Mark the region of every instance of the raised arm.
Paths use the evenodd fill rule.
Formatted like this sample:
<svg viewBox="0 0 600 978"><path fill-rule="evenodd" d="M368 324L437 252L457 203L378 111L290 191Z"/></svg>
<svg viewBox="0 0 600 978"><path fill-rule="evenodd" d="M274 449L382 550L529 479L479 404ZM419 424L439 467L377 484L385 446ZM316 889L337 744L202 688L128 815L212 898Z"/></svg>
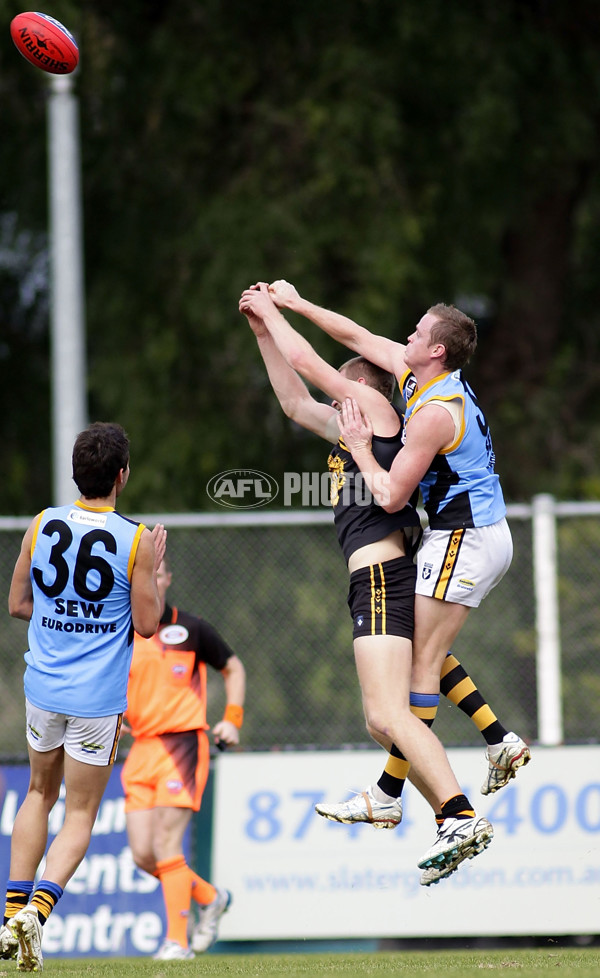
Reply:
<svg viewBox="0 0 600 978"><path fill-rule="evenodd" d="M319 306L301 297L295 287L284 280L278 280L269 285L269 291L276 306L299 314L308 319L333 338L350 349L400 378L407 368L404 362L405 345L394 341L386 337L372 333L349 318Z"/></svg>
<svg viewBox="0 0 600 978"><path fill-rule="evenodd" d="M317 401L309 392L301 377L291 368L278 349L264 322L248 309L245 314L253 331L274 392L284 413L287 417L331 443L338 440L337 413L332 406Z"/></svg>
<svg viewBox="0 0 600 978"><path fill-rule="evenodd" d="M247 314L251 312L253 316L258 317L271 336L280 354L290 369L339 403L351 396L356 398L363 412L369 413L373 420L377 434L386 436L396 433L399 419L387 399L373 387L349 378L326 362L314 349L307 340L290 325L275 305L266 285L262 285L244 291L239 308Z"/></svg>

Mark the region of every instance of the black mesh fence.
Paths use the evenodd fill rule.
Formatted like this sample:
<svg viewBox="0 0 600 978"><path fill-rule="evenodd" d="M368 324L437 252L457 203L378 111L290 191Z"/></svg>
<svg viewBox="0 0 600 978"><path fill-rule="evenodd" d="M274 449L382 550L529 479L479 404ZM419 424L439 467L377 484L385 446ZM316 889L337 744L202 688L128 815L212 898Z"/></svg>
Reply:
<svg viewBox="0 0 600 978"><path fill-rule="evenodd" d="M245 663L248 682L246 713L242 741L245 748L329 747L372 744L365 730L353 658L351 622L346 603L347 572L328 513L318 513L313 522L295 523L292 514L271 514L268 520L256 513L253 518L208 521L190 516L161 516L169 530L168 549L174 575L168 601L211 622ZM512 517L508 512L514 543L514 563L503 581L469 618L453 649L505 726L531 741L537 740L536 643L536 609L533 578L531 518ZM564 733L566 742L597 741L600 729L600 671L597 664L600 624L596 564L600 565L600 515L559 519L557 532L561 623ZM2 733L1 756L6 760L23 758L25 752L23 674L28 625L9 617L6 602L12 573L26 522L5 520L0 523L0 577L5 607L0 634ZM446 745L479 745L482 741L473 724L458 710L442 699L435 729ZM215 723L223 713L223 682L215 673L209 679L209 722ZM159 516L141 517L151 527Z"/></svg>

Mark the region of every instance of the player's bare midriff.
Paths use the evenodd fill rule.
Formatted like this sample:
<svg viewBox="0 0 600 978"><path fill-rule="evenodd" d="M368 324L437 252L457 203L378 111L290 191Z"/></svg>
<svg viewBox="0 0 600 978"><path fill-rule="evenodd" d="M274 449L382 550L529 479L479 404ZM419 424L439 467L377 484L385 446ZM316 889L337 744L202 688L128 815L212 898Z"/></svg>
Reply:
<svg viewBox="0 0 600 978"><path fill-rule="evenodd" d="M373 564L395 559L406 555L406 540L404 531L400 529L395 531L382 539L358 549L352 553L348 562L348 569L350 573Z"/></svg>

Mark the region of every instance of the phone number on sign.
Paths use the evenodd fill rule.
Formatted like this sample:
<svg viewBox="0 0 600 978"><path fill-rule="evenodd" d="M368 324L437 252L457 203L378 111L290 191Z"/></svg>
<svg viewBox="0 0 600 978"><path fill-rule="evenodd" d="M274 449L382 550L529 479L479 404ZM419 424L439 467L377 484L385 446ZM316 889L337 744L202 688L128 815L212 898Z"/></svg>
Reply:
<svg viewBox="0 0 600 978"><path fill-rule="evenodd" d="M580 831L591 834L600 833L600 783L588 783L573 795L566 792L559 784L544 784L526 799L516 786L512 786L500 794L485 814L497 830L503 829L507 835L516 835L524 825L540 834L549 835L559 833L573 821ZM312 827L322 821L315 815L315 805L326 800L327 791L293 791L286 795L270 790L258 790L248 797L244 828L244 835L255 843L270 843L284 836L296 840L304 840ZM404 838L415 822L410 813L410 799L406 798L403 821L394 833L397 838ZM347 833L349 838L356 838L361 830L365 828L364 824L347 825L323 820L327 826Z"/></svg>

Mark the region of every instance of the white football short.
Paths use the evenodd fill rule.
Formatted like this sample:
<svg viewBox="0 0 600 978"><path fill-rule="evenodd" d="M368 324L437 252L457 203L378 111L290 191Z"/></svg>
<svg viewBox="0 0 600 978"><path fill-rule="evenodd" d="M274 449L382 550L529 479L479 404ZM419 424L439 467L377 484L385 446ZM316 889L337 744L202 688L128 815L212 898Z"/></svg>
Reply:
<svg viewBox="0 0 600 978"><path fill-rule="evenodd" d="M417 572L416 593L475 608L499 582L509 568L513 553L512 537L505 518L490 526L460 529L452 531L425 529L421 547L417 554Z"/></svg>
<svg viewBox="0 0 600 978"><path fill-rule="evenodd" d="M27 740L32 749L39 752L46 752L61 746L70 757L87 764L98 766L107 766L113 764L116 758L122 722L122 714L113 715L99 718L90 718L74 717L46 711L34 706L26 698L26 734Z"/></svg>

